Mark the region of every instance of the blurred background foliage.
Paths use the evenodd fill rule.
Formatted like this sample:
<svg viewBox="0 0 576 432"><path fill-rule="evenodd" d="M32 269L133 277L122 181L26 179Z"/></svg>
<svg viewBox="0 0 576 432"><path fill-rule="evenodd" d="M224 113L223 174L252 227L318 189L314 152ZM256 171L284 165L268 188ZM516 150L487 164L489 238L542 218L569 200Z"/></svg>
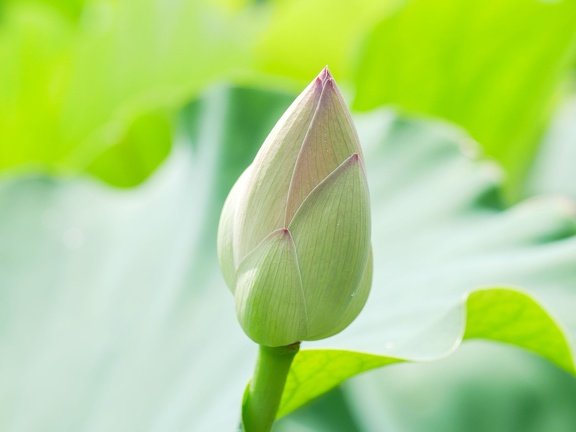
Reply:
<svg viewBox="0 0 576 432"><path fill-rule="evenodd" d="M65 175L88 172L115 186L129 187L141 183L169 153L174 112L212 83L224 81L253 86L298 91L327 63L347 92L356 110L367 110L391 104L403 110L444 118L463 126L483 146L487 155L497 160L506 170L508 199L515 200L526 194L525 180L529 175L548 121L570 87L575 38L576 2L568 0L524 0L475 2L455 0L361 0L355 3L341 0L283 0L264 2L233 0L71 0L67 1L9 0L2 4L0 37L0 166L5 173L40 170Z"/></svg>
<svg viewBox="0 0 576 432"><path fill-rule="evenodd" d="M206 138L194 122L199 110L218 110L230 125L223 140L257 141L249 147L254 151L266 134L255 125L256 136L244 136L253 119L237 110L227 110L226 104L240 99L248 112L265 112L267 117L258 124L274 122L295 95L327 64L356 112L392 105L396 110L445 120L461 125L504 170L506 200L511 203L532 195L561 193L576 198L576 144L574 78L576 38L576 1L572 0L403 0L280 0L274 1L214 0L1 0L0 5L0 175L5 184L33 173L83 183L87 176L115 188L132 188L140 185L168 159L179 140L183 116L190 135ZM360 377L284 419L277 430L295 431L517 431L573 431L575 426L576 383L573 378L549 364L517 351L471 346L451 358L433 365L401 365ZM215 213L239 169L253 156L239 145L222 155L220 183L213 185L215 198L209 205ZM207 90L217 90L224 82L256 89L262 93L233 89L226 103L210 108L195 100ZM278 93L279 102L267 110L268 89ZM43 247L30 237L24 243L31 249ZM13 233L4 233L4 240L17 241ZM68 231L71 243L83 240ZM209 221L211 233L217 222ZM203 181L198 175L190 184ZM24 261L28 253L16 257Z"/></svg>

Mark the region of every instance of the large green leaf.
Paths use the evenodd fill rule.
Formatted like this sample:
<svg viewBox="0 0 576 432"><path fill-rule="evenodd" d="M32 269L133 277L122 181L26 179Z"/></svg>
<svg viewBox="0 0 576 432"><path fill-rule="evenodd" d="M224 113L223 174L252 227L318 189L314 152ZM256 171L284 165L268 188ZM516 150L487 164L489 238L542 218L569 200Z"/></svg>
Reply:
<svg viewBox="0 0 576 432"><path fill-rule="evenodd" d="M383 20L374 30L368 39L358 73L355 107L364 110L387 104L396 104L407 110L445 118L464 126L484 148L487 154L497 159L508 172L508 192L518 195L522 188L522 183L537 148L537 140L555 98L559 83L567 71L568 59L572 56L576 33L576 2L572 0L554 1L521 0L503 1L494 0L477 2L454 0L414 0L409 2L394 15Z"/></svg>
<svg viewBox="0 0 576 432"><path fill-rule="evenodd" d="M181 114L182 129L170 158L146 184L131 191L118 191L85 179L23 178L5 179L0 186L0 306L0 370L1 394L0 427L7 431L105 430L110 431L233 430L238 420L242 393L253 366L255 349L236 322L233 301L216 266L215 239L218 214L231 184L249 162L273 124L292 99L288 96L255 91L219 89L187 107ZM574 217L563 201L537 200L504 210L498 200L499 179L495 165L465 157L460 150L468 138L446 125L401 118L384 112L357 119L364 146L373 205L375 274L373 292L361 317L339 336L306 346L296 358L281 413L285 414L357 373L402 360L432 360L452 353L464 337L486 338L525 347L569 370L574 369L567 344L573 342L576 328L573 316L576 248ZM561 320L569 335L568 340L543 307ZM531 291L531 296L505 286L515 285Z"/></svg>
<svg viewBox="0 0 576 432"><path fill-rule="evenodd" d="M576 373L573 357L565 335L554 321L539 304L525 294L511 289L494 288L474 291L467 300L465 311L465 332L462 339L455 339L455 345L446 354L457 348L461 340L478 338L513 344L534 352L572 373ZM362 352L330 350L304 350L297 358L288 380L278 416L282 416L296 409L333 388L347 379L361 373L390 364L405 362L406 359L375 355ZM450 329L431 326L431 331L450 331ZM379 350L378 344L374 346L365 348L372 351ZM427 333L426 338L435 338L437 335ZM422 360L416 356L410 360ZM420 347L414 346L415 351ZM444 323L443 327L450 327ZM449 323L455 327L454 322Z"/></svg>

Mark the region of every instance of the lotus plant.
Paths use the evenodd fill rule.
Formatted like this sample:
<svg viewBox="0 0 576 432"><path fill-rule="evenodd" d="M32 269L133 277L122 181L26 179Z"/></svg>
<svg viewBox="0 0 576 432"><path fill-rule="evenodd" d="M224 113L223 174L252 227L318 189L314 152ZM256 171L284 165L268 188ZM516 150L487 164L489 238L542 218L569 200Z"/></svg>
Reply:
<svg viewBox="0 0 576 432"><path fill-rule="evenodd" d="M236 182L225 203L220 220L218 239L219 262L227 284L234 295L238 319L245 333L261 347L254 376L245 397L242 423L248 432L269 431L273 423L289 368L301 341L327 338L345 329L362 310L370 292L372 273L370 203L362 152L350 114L330 72L325 68L290 106L265 141L252 163Z"/></svg>

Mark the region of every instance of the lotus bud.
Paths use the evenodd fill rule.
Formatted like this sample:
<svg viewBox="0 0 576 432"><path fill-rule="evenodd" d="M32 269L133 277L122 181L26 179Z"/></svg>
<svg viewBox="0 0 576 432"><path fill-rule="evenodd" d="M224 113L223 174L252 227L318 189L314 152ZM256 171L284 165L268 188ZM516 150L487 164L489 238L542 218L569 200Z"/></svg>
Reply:
<svg viewBox="0 0 576 432"><path fill-rule="evenodd" d="M221 216L218 235L218 253L220 265L227 284L235 297L235 307L240 324L248 336L259 344L272 347L287 345L304 340L318 340L338 333L348 326L361 311L368 297L372 278L370 203L362 153L349 111L329 71L326 67L293 103L271 131L252 163L240 177L227 198Z"/></svg>

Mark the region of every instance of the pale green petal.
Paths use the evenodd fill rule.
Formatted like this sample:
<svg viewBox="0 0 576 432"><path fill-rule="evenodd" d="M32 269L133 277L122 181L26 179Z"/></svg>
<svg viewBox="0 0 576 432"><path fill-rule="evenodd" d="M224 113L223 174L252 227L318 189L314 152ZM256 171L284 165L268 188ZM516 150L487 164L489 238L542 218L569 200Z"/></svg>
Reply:
<svg viewBox="0 0 576 432"><path fill-rule="evenodd" d="M295 164L307 131L316 110L322 89L322 81L316 78L294 102L280 119L263 144L253 163L254 168L248 184L247 193L239 208L237 221L240 228L236 234L237 243L239 248L239 258L242 259L270 233L275 230L284 227L284 219L287 196Z"/></svg>
<svg viewBox="0 0 576 432"><path fill-rule="evenodd" d="M302 146L294 171L286 208L286 225L288 225L302 203L313 189L342 163L354 153L361 154L358 137L347 107L335 83L327 69L325 69L322 95L315 115Z"/></svg>
<svg viewBox="0 0 576 432"><path fill-rule="evenodd" d="M241 325L248 336L259 344L270 346L278 346L287 345L302 340L308 332L306 306L298 266L294 243L289 231L285 229L281 229L272 233L259 245L240 263L235 296L237 314Z"/></svg>
<svg viewBox="0 0 576 432"><path fill-rule="evenodd" d="M236 262L234 256L233 238L234 228L234 223L238 200L241 197L245 187L246 180L249 176L250 170L249 166L235 183L226 200L221 215L218 230L217 244L219 264L228 287L234 293L235 289L236 271Z"/></svg>
<svg viewBox="0 0 576 432"><path fill-rule="evenodd" d="M308 340L320 340L338 334L351 324L360 313L364 307L368 299L372 284L373 274L373 257L372 250L371 248L365 271L357 291L352 294L353 298L349 304L348 308L335 326L324 333L316 335L312 338L309 337Z"/></svg>
<svg viewBox="0 0 576 432"><path fill-rule="evenodd" d="M309 316L310 333L306 339L314 339L319 335L328 331L337 325L352 299L352 294L356 292L365 270L370 248L370 211L368 190L364 171L358 155L353 155L325 179L306 199L294 217L289 227L295 242Z"/></svg>

